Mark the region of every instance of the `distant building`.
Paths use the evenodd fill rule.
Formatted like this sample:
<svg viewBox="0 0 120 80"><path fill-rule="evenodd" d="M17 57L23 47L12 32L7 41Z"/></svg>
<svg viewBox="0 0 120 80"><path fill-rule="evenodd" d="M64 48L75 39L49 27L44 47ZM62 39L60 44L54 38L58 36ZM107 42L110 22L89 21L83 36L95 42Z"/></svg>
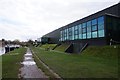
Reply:
<svg viewBox="0 0 120 80"><path fill-rule="evenodd" d="M89 46L95 46L93 45L97 46L104 45L119 44L120 42L120 3L117 4L105 9L93 14L76 21L60 28L43 36L42 35L42 39L41 42L48 43L55 43L60 44L58 43L63 44L63 43L67 44L71 44L71 48L72 52L76 52L74 53L80 52L82 48L88 45Z"/></svg>

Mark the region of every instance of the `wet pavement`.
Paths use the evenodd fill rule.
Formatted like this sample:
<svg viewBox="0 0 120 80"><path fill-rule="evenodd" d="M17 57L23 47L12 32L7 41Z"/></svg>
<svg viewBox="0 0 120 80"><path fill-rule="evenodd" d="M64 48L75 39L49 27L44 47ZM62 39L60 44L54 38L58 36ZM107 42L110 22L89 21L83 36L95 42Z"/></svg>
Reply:
<svg viewBox="0 0 120 80"><path fill-rule="evenodd" d="M24 56L24 61L22 62L23 66L20 71L21 71L21 77L24 78L41 78L48 79L48 77L39 69L38 68L32 56L32 53L30 49L28 47L26 54Z"/></svg>

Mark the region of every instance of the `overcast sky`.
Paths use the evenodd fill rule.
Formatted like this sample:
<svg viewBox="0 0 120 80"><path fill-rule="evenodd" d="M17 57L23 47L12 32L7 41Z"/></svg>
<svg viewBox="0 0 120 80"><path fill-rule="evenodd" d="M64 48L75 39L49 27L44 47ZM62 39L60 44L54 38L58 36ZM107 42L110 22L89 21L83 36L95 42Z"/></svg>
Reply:
<svg viewBox="0 0 120 80"><path fill-rule="evenodd" d="M0 0L0 39L4 38L6 40L11 40L18 39L22 41L30 39L32 39L34 40L44 35L45 34L68 24L82 18L94 13L101 10L113 5L119 2L119 0Z"/></svg>

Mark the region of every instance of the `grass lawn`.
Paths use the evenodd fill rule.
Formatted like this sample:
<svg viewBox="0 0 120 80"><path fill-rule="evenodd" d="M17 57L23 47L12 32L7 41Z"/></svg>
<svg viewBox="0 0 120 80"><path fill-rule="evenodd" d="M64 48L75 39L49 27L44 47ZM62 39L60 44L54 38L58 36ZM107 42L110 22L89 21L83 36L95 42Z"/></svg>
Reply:
<svg viewBox="0 0 120 80"><path fill-rule="evenodd" d="M118 78L118 53L120 49L120 47L119 49L117 45L117 48L115 48L112 46L106 46L104 47L88 47L85 51L80 54L64 54L64 52L62 53L51 51L44 51L43 49L37 48L33 48L33 50L38 57L48 65L51 69L57 73L63 78Z"/></svg>
<svg viewBox="0 0 120 80"><path fill-rule="evenodd" d="M55 50L65 52L65 51L68 47L70 44L62 44L56 48L55 49Z"/></svg>
<svg viewBox="0 0 120 80"><path fill-rule="evenodd" d="M25 48L18 48L20 49L15 49L15 50L3 55L2 56L2 78L18 78L18 76L19 70L21 66L20 61L21 63L24 57L23 56L26 50Z"/></svg>
<svg viewBox="0 0 120 80"><path fill-rule="evenodd" d="M40 47L45 49L48 48L52 49L58 44L45 44Z"/></svg>
<svg viewBox="0 0 120 80"><path fill-rule="evenodd" d="M40 68L45 74L45 75L49 76L49 79L54 78L56 78L56 76L52 73L41 63L39 58L37 58L36 54L33 54L34 59L39 69Z"/></svg>

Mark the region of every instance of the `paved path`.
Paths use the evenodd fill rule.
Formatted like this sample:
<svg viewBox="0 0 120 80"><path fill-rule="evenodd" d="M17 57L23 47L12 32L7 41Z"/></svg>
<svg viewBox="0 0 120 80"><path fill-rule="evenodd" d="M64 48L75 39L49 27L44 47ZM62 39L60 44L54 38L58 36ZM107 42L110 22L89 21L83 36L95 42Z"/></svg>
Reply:
<svg viewBox="0 0 120 80"><path fill-rule="evenodd" d="M28 47L26 54L24 56L24 61L22 62L23 66L21 69L21 77L24 78L43 78L46 79L44 78L48 79L48 77L39 69L38 68L35 62L32 57L32 53L30 49Z"/></svg>

